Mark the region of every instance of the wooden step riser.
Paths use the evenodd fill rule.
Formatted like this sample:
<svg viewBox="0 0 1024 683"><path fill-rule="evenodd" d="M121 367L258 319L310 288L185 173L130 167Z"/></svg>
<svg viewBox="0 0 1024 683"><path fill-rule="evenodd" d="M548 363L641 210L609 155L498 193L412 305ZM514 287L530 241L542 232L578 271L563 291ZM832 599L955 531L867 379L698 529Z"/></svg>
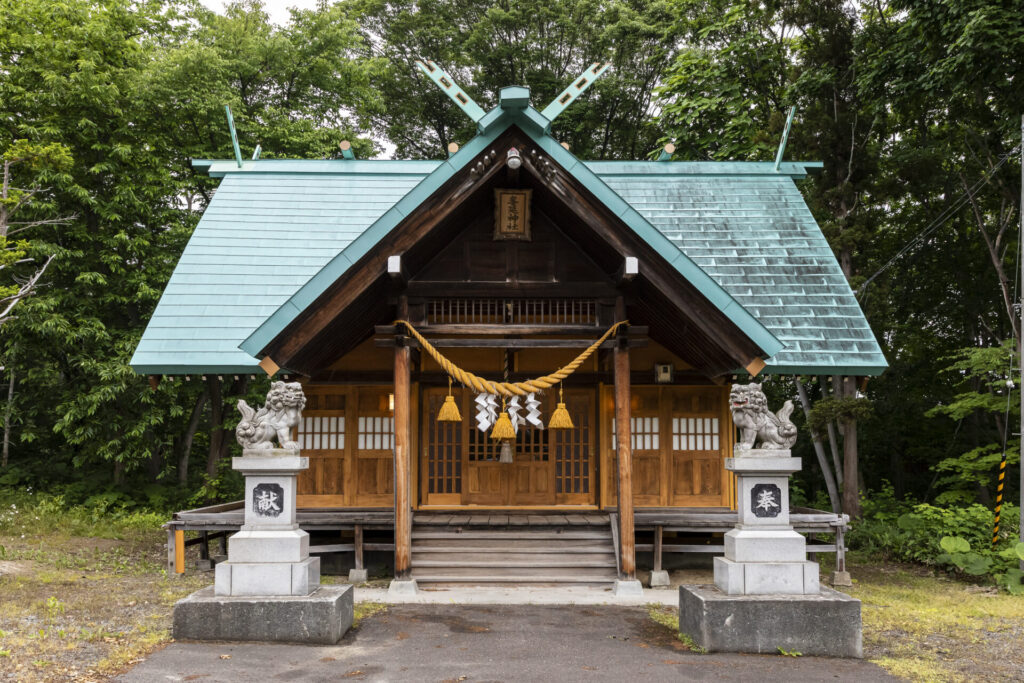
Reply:
<svg viewBox="0 0 1024 683"><path fill-rule="evenodd" d="M459 530L449 529L432 529L412 528L412 539L421 538L425 539L436 538L496 538L529 540L534 539L558 539L569 540L592 539L611 539L611 528L590 530L544 531L539 530L521 531L516 530L486 529Z"/></svg>
<svg viewBox="0 0 1024 683"><path fill-rule="evenodd" d="M567 561L564 556L546 555L540 560L535 556L488 557L484 559L473 559L453 560L451 556L429 557L422 557L413 554L413 568L426 567L476 567L537 569L548 567L568 568L575 567L602 567L606 569L615 567L615 557L609 558L600 556L586 559L573 558Z"/></svg>
<svg viewBox="0 0 1024 683"><path fill-rule="evenodd" d="M563 582L598 581L602 580L613 581L617 578L615 567L528 568L506 568L499 567L489 568L467 567L432 567L426 568L412 567L411 578L429 580L450 580L457 581L476 580L490 582L497 581L530 583L540 581Z"/></svg>
<svg viewBox="0 0 1024 683"><path fill-rule="evenodd" d="M418 557L427 558L434 558L445 557L455 561L477 557L485 559L495 556L507 557L511 556L543 559L547 557L557 557L567 562L604 557L615 558L615 551L611 548L504 548L500 549L490 548L481 553L479 548L446 548L442 547L432 548L419 548L413 547L413 560Z"/></svg>
<svg viewBox="0 0 1024 683"><path fill-rule="evenodd" d="M550 548L552 552L577 548L598 548L602 550L612 548L611 539L577 539L564 541L556 539L473 539L448 538L444 539L413 539L413 549L422 548L475 548L482 551L491 550L500 550L524 548Z"/></svg>

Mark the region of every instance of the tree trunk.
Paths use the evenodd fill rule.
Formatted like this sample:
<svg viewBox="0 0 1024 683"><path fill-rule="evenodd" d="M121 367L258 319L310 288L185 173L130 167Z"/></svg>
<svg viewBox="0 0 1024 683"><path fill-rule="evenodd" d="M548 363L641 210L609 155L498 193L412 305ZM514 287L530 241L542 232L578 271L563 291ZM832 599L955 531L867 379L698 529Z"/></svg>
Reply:
<svg viewBox="0 0 1024 683"><path fill-rule="evenodd" d="M829 420L827 424L828 441L833 464L833 468L836 476L838 486L842 488L844 481L844 475L838 450L838 440L835 427L833 421ZM818 379L823 399L829 394L827 377L821 374Z"/></svg>
<svg viewBox="0 0 1024 683"><path fill-rule="evenodd" d="M124 483L125 465L123 461L115 461L114 466L114 483L117 487Z"/></svg>
<svg viewBox="0 0 1024 683"><path fill-rule="evenodd" d="M833 512L837 513L841 510L837 485L831 468L825 455L824 448L819 435L812 431L811 436L816 456L824 478L829 497L831 507ZM805 416L809 417L811 409L806 390L798 376L795 379L799 397Z"/></svg>
<svg viewBox="0 0 1024 683"><path fill-rule="evenodd" d="M210 394L207 386L197 399L194 405L187 428L179 441L177 453L178 471L178 482L180 486L186 486L188 482L188 470L190 455L195 434L199 426L205 406Z"/></svg>
<svg viewBox="0 0 1024 683"><path fill-rule="evenodd" d="M206 472L207 476L212 479L216 476L221 454L221 445L223 441L223 410L222 387L220 378L210 375L207 379L207 386L210 397L210 426L209 445Z"/></svg>
<svg viewBox="0 0 1024 683"><path fill-rule="evenodd" d="M857 422L853 419L845 419L842 424L843 438L844 483L843 492L843 511L852 518L860 518L858 463L857 432ZM852 377L844 377L843 382L843 398L852 398L856 395Z"/></svg>
<svg viewBox="0 0 1024 683"><path fill-rule="evenodd" d="M13 409L13 400L15 384L15 376L13 368L9 368L9 379L7 397L4 420L4 432L2 448L2 456L0 456L0 468L6 468L9 461L9 453L11 424Z"/></svg>

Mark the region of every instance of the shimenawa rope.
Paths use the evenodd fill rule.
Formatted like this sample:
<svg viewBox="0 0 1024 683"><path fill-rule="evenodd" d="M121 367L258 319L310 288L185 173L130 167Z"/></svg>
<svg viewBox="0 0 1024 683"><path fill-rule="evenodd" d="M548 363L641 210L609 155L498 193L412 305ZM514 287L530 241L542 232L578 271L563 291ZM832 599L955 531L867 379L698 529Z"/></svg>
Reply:
<svg viewBox="0 0 1024 683"><path fill-rule="evenodd" d="M442 368L450 376L463 385L481 393L488 393L507 397L515 395L524 396L530 393L540 392L553 386L570 375L612 335L622 326L629 324L626 320L615 323L598 339L568 364L549 375L522 382L495 382L484 379L472 373L459 368L442 354L406 320L395 320L394 325L404 325L421 346Z"/></svg>

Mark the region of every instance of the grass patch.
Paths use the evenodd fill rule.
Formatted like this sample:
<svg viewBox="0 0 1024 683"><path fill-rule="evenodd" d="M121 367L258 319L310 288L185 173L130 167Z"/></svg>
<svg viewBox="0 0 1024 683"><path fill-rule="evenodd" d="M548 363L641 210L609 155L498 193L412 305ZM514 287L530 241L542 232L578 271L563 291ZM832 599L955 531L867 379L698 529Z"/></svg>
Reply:
<svg viewBox="0 0 1024 683"><path fill-rule="evenodd" d="M989 588L962 583L914 565L869 564L861 560L850 566L855 586L844 591L862 600L865 656L894 675L917 681L955 681L973 679L1017 679L1024 662L1018 643L1024 638L1024 598Z"/></svg>
<svg viewBox="0 0 1024 683"><path fill-rule="evenodd" d="M647 606L649 618L656 623L668 629L674 634L675 638L685 645L687 649L698 654L705 654L706 650L697 645L690 635L679 632L678 614L677 610L672 607L658 604L650 604Z"/></svg>
<svg viewBox="0 0 1024 683"><path fill-rule="evenodd" d="M387 607L384 603L374 602L361 602L354 604L353 628L358 627L362 620L366 618L385 611Z"/></svg>

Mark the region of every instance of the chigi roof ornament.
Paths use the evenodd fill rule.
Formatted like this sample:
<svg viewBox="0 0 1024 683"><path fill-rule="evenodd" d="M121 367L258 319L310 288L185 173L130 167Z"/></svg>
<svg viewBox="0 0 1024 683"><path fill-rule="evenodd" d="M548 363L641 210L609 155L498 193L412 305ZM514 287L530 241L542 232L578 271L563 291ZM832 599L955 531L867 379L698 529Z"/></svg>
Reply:
<svg viewBox="0 0 1024 683"><path fill-rule="evenodd" d="M429 60L416 60L417 67L460 107L474 123L478 123L487 115L446 72L434 62ZM566 108L589 88L591 84L606 72L611 66L610 62L602 63L594 62L539 113L549 122L554 121ZM501 106L505 108L524 108L528 106L529 89L520 87L503 88Z"/></svg>

